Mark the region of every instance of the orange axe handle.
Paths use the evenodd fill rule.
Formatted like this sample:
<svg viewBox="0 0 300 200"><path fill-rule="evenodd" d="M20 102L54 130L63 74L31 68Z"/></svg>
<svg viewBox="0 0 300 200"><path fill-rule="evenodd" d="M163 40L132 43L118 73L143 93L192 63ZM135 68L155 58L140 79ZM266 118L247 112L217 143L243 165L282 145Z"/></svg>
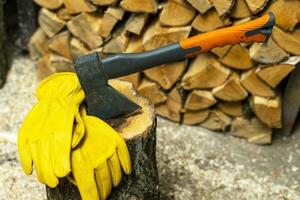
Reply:
<svg viewBox="0 0 300 200"><path fill-rule="evenodd" d="M229 44L233 44L253 42L262 42L266 41L269 36L270 36L272 31L272 27L275 23L275 19L273 13L268 14L261 17L246 23L230 27L220 29L202 34L197 35L193 37L180 41L181 48L185 49L189 49L197 47L200 47L198 52L193 52L192 54L208 51L216 47L221 47ZM191 57L190 53L187 57Z"/></svg>

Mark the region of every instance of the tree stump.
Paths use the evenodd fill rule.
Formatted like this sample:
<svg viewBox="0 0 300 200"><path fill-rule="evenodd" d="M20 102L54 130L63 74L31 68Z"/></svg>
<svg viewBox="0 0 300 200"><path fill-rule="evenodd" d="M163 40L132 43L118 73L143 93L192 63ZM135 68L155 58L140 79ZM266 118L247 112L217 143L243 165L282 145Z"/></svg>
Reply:
<svg viewBox="0 0 300 200"><path fill-rule="evenodd" d="M118 187L114 188L108 199L113 200L152 200L159 199L158 186L158 175L156 163L156 120L154 107L149 100L139 96L133 88L132 84L127 82L116 80L111 80L109 84L143 108L140 111L134 115L111 120L107 122L118 131L126 141L130 153L132 164L133 173L127 177L124 173L123 176L122 181ZM47 187L47 200L65 200L69 199L76 200L81 200L81 197L76 186L70 182L65 178L60 180L59 185L55 188L51 188Z"/></svg>

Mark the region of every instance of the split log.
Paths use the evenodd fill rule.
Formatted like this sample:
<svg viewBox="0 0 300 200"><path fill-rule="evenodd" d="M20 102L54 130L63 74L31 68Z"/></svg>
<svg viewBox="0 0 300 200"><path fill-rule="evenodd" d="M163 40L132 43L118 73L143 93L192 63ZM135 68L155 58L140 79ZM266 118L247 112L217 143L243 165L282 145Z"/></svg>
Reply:
<svg viewBox="0 0 300 200"><path fill-rule="evenodd" d="M251 12L252 13L254 14L264 9L264 8L267 4L270 1L268 0L245 0Z"/></svg>
<svg viewBox="0 0 300 200"><path fill-rule="evenodd" d="M233 120L231 124L230 134L234 136L245 138L246 138L248 142L258 144L269 144L271 143L272 135L272 130L256 118L248 119L242 117L238 117Z"/></svg>
<svg viewBox="0 0 300 200"><path fill-rule="evenodd" d="M160 115L164 117L172 120L176 122L180 122L181 120L181 116L180 112L182 108L182 100L181 95L177 88L174 88L168 95L167 100L165 104L161 104L156 107L156 112Z"/></svg>
<svg viewBox="0 0 300 200"><path fill-rule="evenodd" d="M242 18L250 17L252 14L245 0L236 0L236 2L231 11L230 14L233 18L241 19Z"/></svg>
<svg viewBox="0 0 300 200"><path fill-rule="evenodd" d="M91 0L92 3L96 5L102 6L115 5L113 4L117 3L118 0Z"/></svg>
<svg viewBox="0 0 300 200"><path fill-rule="evenodd" d="M300 29L295 29L295 31L291 33L283 31L283 30L275 26L273 29L272 36L272 37L277 44L284 50L289 53L293 55L300 55Z"/></svg>
<svg viewBox="0 0 300 200"><path fill-rule="evenodd" d="M85 17L86 20L89 24L93 31L93 32L98 33L99 33L102 21L103 14L101 13L82 13Z"/></svg>
<svg viewBox="0 0 300 200"><path fill-rule="evenodd" d="M160 23L167 26L182 26L187 25L192 21L196 14L196 10L187 3L183 1L178 2L178 0L169 0L164 7L160 14L159 19Z"/></svg>
<svg viewBox="0 0 300 200"><path fill-rule="evenodd" d="M210 0L214 6L216 10L220 17L221 16L222 16L230 12L231 8L234 6L235 0Z"/></svg>
<svg viewBox="0 0 300 200"><path fill-rule="evenodd" d="M190 125L194 125L199 124L203 122L208 118L209 114L209 110L205 109L207 110L193 111L188 111L183 114L183 124Z"/></svg>
<svg viewBox="0 0 300 200"><path fill-rule="evenodd" d="M158 9L158 5L156 0L142 0L144 1L138 0L122 0L120 4L126 11L133 12L139 12L152 13L156 13Z"/></svg>
<svg viewBox="0 0 300 200"><path fill-rule="evenodd" d="M189 34L190 34L191 28L190 26L176 27L163 27L159 22L159 20L155 20L154 22L150 24L144 34L143 39L143 46L145 50L150 50L173 43L178 42L184 39L188 38Z"/></svg>
<svg viewBox="0 0 300 200"><path fill-rule="evenodd" d="M257 117L269 127L272 128L280 128L282 127L281 114L282 116L281 107L281 98L278 96L272 99L257 96L253 96L251 102L251 106Z"/></svg>
<svg viewBox="0 0 300 200"><path fill-rule="evenodd" d="M59 72L65 72L74 71L73 63L72 60L70 60L61 56L55 54L49 53L39 60L37 65L38 71L38 79L41 80L54 73Z"/></svg>
<svg viewBox="0 0 300 200"><path fill-rule="evenodd" d="M254 67L255 64L254 63L249 55L249 51L245 48L238 44L239 45L234 45L227 53L224 57L219 60L225 65L232 68L242 70L250 69L250 68Z"/></svg>
<svg viewBox="0 0 300 200"><path fill-rule="evenodd" d="M276 65L262 68L258 68L257 73L258 76L269 85L273 88L274 88L286 77L295 69L295 66L290 64L280 64Z"/></svg>
<svg viewBox="0 0 300 200"><path fill-rule="evenodd" d="M244 87L253 95L256 96L269 97L273 97L275 96L275 92L272 90L270 86L269 86L259 78L255 72L255 70L250 70L248 71L243 73L241 77L241 82Z"/></svg>
<svg viewBox="0 0 300 200"><path fill-rule="evenodd" d="M222 100L231 102L245 100L243 99L247 98L248 94L247 92L241 84L240 81L239 76L235 74L231 74L233 75L226 81L221 85L217 87L213 88L212 92L215 97Z"/></svg>
<svg viewBox="0 0 300 200"><path fill-rule="evenodd" d="M144 75L145 74L147 78L156 82L164 89L167 90L171 89L174 85L179 79L182 75L185 70L187 63L186 61L181 61L179 62L178 62L162 65L158 67L152 68L144 71Z"/></svg>
<svg viewBox="0 0 300 200"><path fill-rule="evenodd" d="M211 52L216 55L220 58L223 58L225 56L232 46L231 45L227 45L223 47L217 47L212 49Z"/></svg>
<svg viewBox="0 0 300 200"><path fill-rule="evenodd" d="M48 44L49 49L50 49L56 53L62 56L72 60L72 56L70 48L70 33L67 31L61 32L63 33L58 34L51 38Z"/></svg>
<svg viewBox="0 0 300 200"><path fill-rule="evenodd" d="M288 54L284 51L270 38L265 44L258 43L254 43L250 48L250 56L254 61L262 63L271 64L278 63L288 58Z"/></svg>
<svg viewBox="0 0 300 200"><path fill-rule="evenodd" d="M102 45L103 41L101 37L96 33L93 30L91 26L88 22L86 16L87 15L81 14L75 17L71 20L67 22L67 26L69 30L73 35L77 37L89 47L89 48L94 49Z"/></svg>
<svg viewBox="0 0 300 200"><path fill-rule="evenodd" d="M129 43L125 51L127 53L132 53L143 52L145 50L143 44L143 38L139 36L136 36L132 35L129 40Z"/></svg>
<svg viewBox="0 0 300 200"><path fill-rule="evenodd" d="M84 12L93 12L97 10L97 7L89 2L90 1L84 0L63 0L64 5L69 13L74 14Z"/></svg>
<svg viewBox="0 0 300 200"><path fill-rule="evenodd" d="M210 113L208 117L205 121L200 124L200 126L214 131L228 131L230 127L231 122L231 118L221 111L222 110L217 109L213 109L215 110L210 110Z"/></svg>
<svg viewBox="0 0 300 200"><path fill-rule="evenodd" d="M38 18L38 21L41 28L48 37L51 37L58 33L61 29L62 30L66 23L63 20L59 19L56 13L50 11L44 8L43 7L40 11Z"/></svg>
<svg viewBox="0 0 300 200"><path fill-rule="evenodd" d="M48 38L44 32L39 28L32 36L29 41L28 45L28 49L30 54L31 59L36 60L37 60L43 56L50 51L49 50L47 43L48 42Z"/></svg>
<svg viewBox="0 0 300 200"><path fill-rule="evenodd" d="M64 7L60 8L57 12L57 15L59 19L66 21L68 21L74 17L74 15L68 12L68 10Z"/></svg>
<svg viewBox="0 0 300 200"><path fill-rule="evenodd" d="M88 54L90 51L81 41L73 37L72 39L71 37L70 44L70 48L73 60L75 60L80 56Z"/></svg>
<svg viewBox="0 0 300 200"><path fill-rule="evenodd" d="M108 199L111 200L139 199L144 200L150 199L157 200L159 199L158 183L158 175L156 163L156 120L153 105L147 100L139 96L134 90L131 84L122 81L114 80L110 82L111 85L130 99L142 107L142 111L137 114L129 117L124 117L108 121L108 123L117 130L126 141L129 151L132 163L132 172L129 176L123 175L122 180L119 186L113 189ZM76 186L71 183L66 178L61 180L59 185L55 189L47 187L47 200L63 200L68 199L77 200L81 200L79 192Z"/></svg>
<svg viewBox="0 0 300 200"><path fill-rule="evenodd" d="M226 68L209 54L200 54L193 60L188 70L185 74L182 79L181 85L183 88L188 90L196 88L203 89L216 87L223 83L229 76L230 74L230 70Z"/></svg>
<svg viewBox="0 0 300 200"><path fill-rule="evenodd" d="M111 32L117 23L119 21L123 18L124 14L125 13L123 9L118 7L109 7L105 12L105 13L102 20L99 33L100 33L101 36L105 38L108 37Z"/></svg>
<svg viewBox="0 0 300 200"><path fill-rule="evenodd" d="M130 17L126 23L125 29L129 32L138 35L140 35L145 26L146 23L149 17L149 15L144 13L132 13Z"/></svg>
<svg viewBox="0 0 300 200"><path fill-rule="evenodd" d="M216 100L210 91L200 90L193 90L188 96L185 103L184 108L190 110L196 111L198 110L202 110L208 108L212 106L217 102Z"/></svg>
<svg viewBox="0 0 300 200"><path fill-rule="evenodd" d="M192 24L192 27L197 30L201 32L206 32L210 31L226 26L230 24L230 22L229 18L225 17L220 17L215 9L210 9L210 10L203 14L199 14L194 20Z"/></svg>
<svg viewBox="0 0 300 200"><path fill-rule="evenodd" d="M140 84L141 80L141 73L137 73L133 74L119 78L119 80L127 81L128 82L132 83L135 89L137 89Z"/></svg>
<svg viewBox="0 0 300 200"><path fill-rule="evenodd" d="M60 8L63 4L63 1L61 0L33 0L35 3L42 7L49 9L54 9L52 10Z"/></svg>
<svg viewBox="0 0 300 200"><path fill-rule="evenodd" d="M150 80L144 79L143 79L137 90L138 90L141 95L146 97L150 99L152 103L156 105L159 104L166 102L167 98L167 97L164 92L161 91L159 86L157 83L149 81Z"/></svg>
<svg viewBox="0 0 300 200"><path fill-rule="evenodd" d="M276 0L278 1L273 1L273 2L267 10L266 12L273 12L275 16L276 20L276 25L280 27L282 29L288 31L293 31L295 27L300 21L300 2L296 0L292 0L288 1L284 0Z"/></svg>
<svg viewBox="0 0 300 200"><path fill-rule="evenodd" d="M129 38L126 31L125 30L118 35L119 36L114 37L107 42L104 46L103 51L103 53L120 53L124 52L127 47L129 40Z"/></svg>
<svg viewBox="0 0 300 200"><path fill-rule="evenodd" d="M212 3L208 0L187 0L191 5L201 13L205 13L206 12L211 8L213 7Z"/></svg>
<svg viewBox="0 0 300 200"><path fill-rule="evenodd" d="M217 107L226 114L230 116L236 117L243 116L243 110L242 103L240 102L230 102L220 101L219 103L218 101Z"/></svg>

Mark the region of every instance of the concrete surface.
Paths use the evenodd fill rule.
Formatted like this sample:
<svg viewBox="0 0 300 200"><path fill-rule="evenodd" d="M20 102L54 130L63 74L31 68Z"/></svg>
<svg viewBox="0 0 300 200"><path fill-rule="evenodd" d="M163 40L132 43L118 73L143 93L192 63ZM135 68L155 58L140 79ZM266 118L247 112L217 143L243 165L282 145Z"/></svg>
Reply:
<svg viewBox="0 0 300 200"><path fill-rule="evenodd" d="M300 130L290 138L276 137L272 145L264 146L249 144L243 140L226 134L212 132L201 128L181 125L159 118L157 133L157 157L160 182L161 200L198 200L202 199L209 200L246 199L253 200L258 199L268 200L287 199L296 200L300 199L299 185L300 181ZM0 90L0 178L0 200L28 200L40 200L45 199L44 186L37 182L34 175L28 177L23 174L18 161L15 141L18 129L25 115L35 101L33 93L36 85L34 64L26 57L18 56L14 61L8 77L8 81L4 88Z"/></svg>

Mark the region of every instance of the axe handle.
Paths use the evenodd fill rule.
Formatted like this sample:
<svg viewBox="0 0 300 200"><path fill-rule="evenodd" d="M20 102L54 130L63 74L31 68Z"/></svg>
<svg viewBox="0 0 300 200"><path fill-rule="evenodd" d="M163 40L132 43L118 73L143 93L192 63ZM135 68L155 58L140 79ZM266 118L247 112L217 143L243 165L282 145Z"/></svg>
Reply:
<svg viewBox="0 0 300 200"><path fill-rule="evenodd" d="M232 45L244 42L244 43L255 42L264 42L271 36L272 29L275 24L275 16L271 13L246 23L230 27L224 28L209 32L197 35L174 44L168 45L164 47L142 53L131 53L119 54L106 58L102 60L103 69L108 79L120 77L138 72L160 65L185 59L193 56L197 54L211 50L213 48L228 45Z"/></svg>

